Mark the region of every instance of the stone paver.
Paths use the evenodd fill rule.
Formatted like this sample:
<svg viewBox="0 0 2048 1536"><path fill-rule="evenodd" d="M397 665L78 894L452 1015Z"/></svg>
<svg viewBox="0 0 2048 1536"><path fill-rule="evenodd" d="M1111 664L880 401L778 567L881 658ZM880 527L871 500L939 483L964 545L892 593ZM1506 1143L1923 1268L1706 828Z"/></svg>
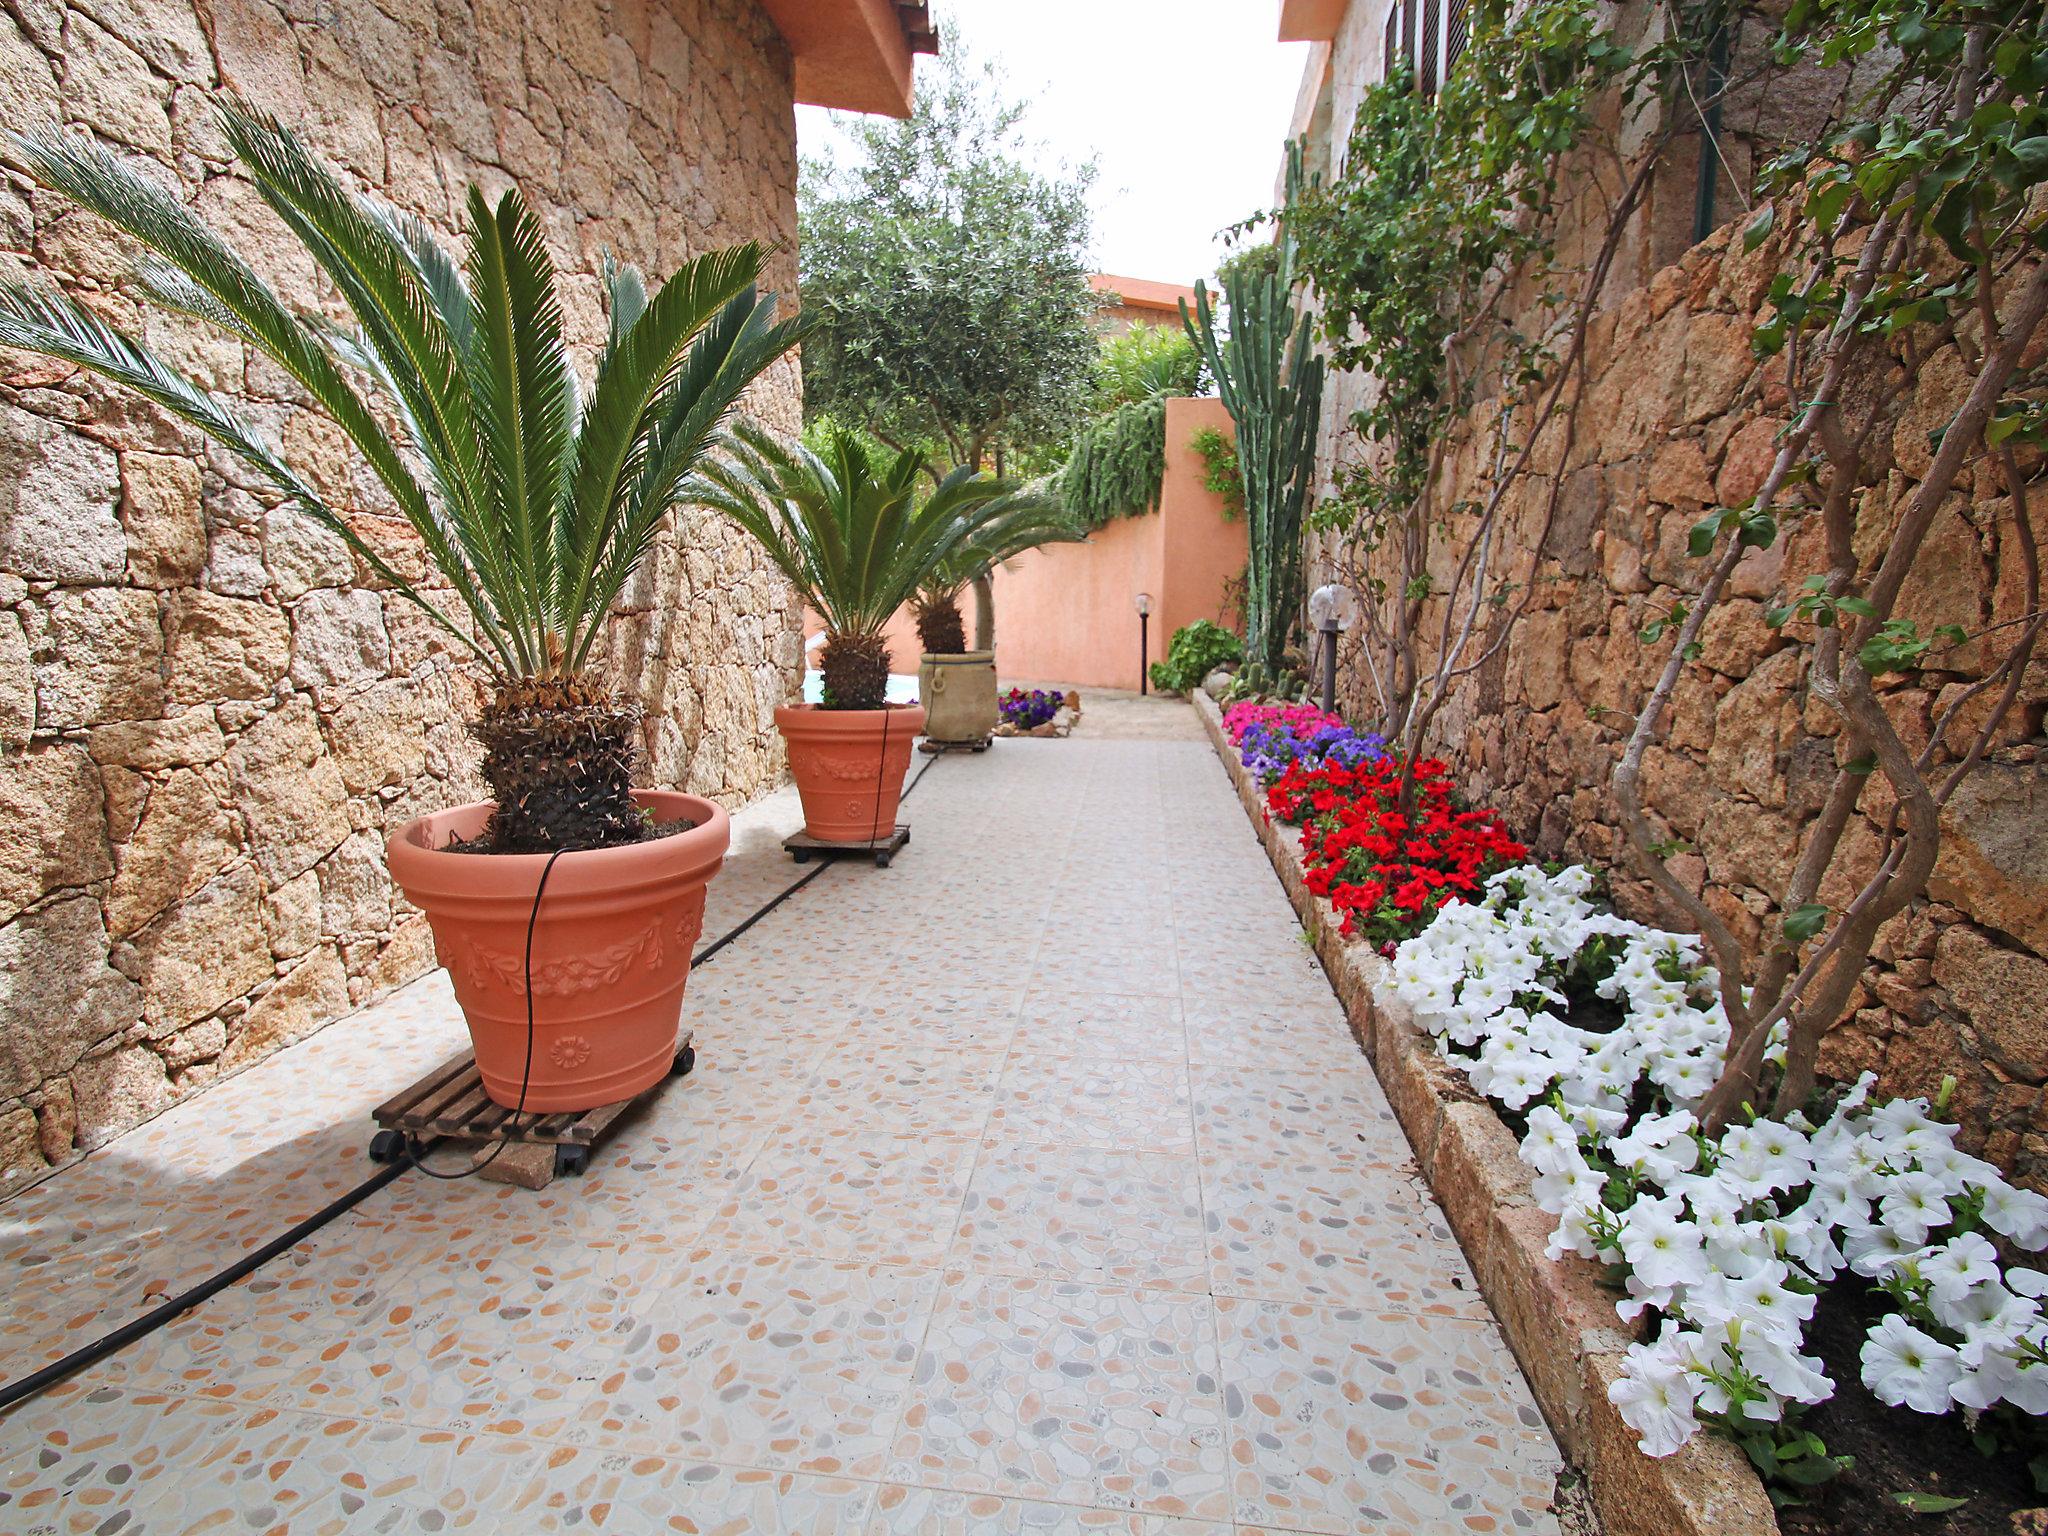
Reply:
<svg viewBox="0 0 2048 1536"><path fill-rule="evenodd" d="M906 808L916 838L890 871L835 865L693 975L687 1001L701 1066L624 1125L587 1174L539 1192L408 1175L238 1287L0 1421L0 1530L703 1530L813 1532L1547 1532L1559 1455L1212 755L1171 704L1121 702L1099 733L938 760ZM216 1087L0 1208L0 1373L10 1379L84 1343L306 1215L366 1175L367 1107L460 1046L461 1022L435 975ZM787 792L737 816L735 858L713 889L706 934L727 932L797 875L777 846L796 812Z"/></svg>

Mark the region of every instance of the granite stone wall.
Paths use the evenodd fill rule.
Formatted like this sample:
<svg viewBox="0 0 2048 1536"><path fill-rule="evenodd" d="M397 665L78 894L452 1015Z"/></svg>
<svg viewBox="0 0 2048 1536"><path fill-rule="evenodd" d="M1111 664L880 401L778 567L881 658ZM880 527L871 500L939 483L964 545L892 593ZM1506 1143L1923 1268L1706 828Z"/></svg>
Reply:
<svg viewBox="0 0 2048 1536"><path fill-rule="evenodd" d="M469 733L479 678L418 610L368 577L348 549L178 424L70 369L0 353L0 1175L15 1185L432 966L431 939L386 878L381 841L397 822L480 794ZM603 331L596 273L603 248L661 274L695 252L748 237L780 244L769 282L794 297L795 137L788 52L753 0L281 0L5 0L0 10L0 121L87 127L149 162L298 305L334 308L307 261L231 166L208 103L224 87L285 119L356 183L452 232L471 180L494 192L515 179L546 219L581 355ZM609 675L646 706L646 778L740 803L775 782L783 765L771 711L794 687L801 660L798 616L779 577L735 533L687 513L668 528L605 637ZM130 254L110 231L8 171L0 179L0 267L56 271L84 301L142 332L211 387L233 394L401 573L425 575L421 549L327 423L295 401L291 384L243 346L144 317L132 295ZM787 362L757 388L753 409L774 426L796 426L800 382Z"/></svg>
<svg viewBox="0 0 2048 1536"><path fill-rule="evenodd" d="M1760 361L1749 341L1777 260L1771 249L1743 256L1732 225L1617 299L1591 333L1588 392L1570 455L1555 429L1540 440L1533 474L1509 496L1507 546L1525 564L1553 478L1563 478L1556 517L1536 565L1534 602L1495 662L1466 679L1438 721L1434 746L1454 757L1473 796L1498 805L1544 857L1583 858L1614 870L1617 902L1628 915L1678 924L1626 870L1608 776L1671 643L1644 644L1643 627L1699 586L1703 563L1687 555L1687 533L1709 507L1741 504L1761 485L1791 411L1782 360ZM1849 1009L1824 1046L1822 1070L1841 1078L1875 1068L1887 1093L1931 1093L1952 1073L1969 1144L2038 1186L2048 1179L2048 769L2042 756L2048 661L2038 656L1994 746L1948 807L1940 861L1926 897L1889 924ZM1836 717L1808 688L1808 649L1764 623L1764 610L1825 564L1818 521L1792 515L1773 548L1749 554L1704 629L1702 654L1684 672L1664 736L1644 760L1645 797L1663 834L1686 845L1673 868L1749 941L1761 933L1834 770ZM1897 607L1926 634L1947 623L1994 636L1942 654L1937 669L1882 680L1883 701L1911 750L1925 746L1942 712L2002 654L1993 648L2025 611L2015 505L1996 475L1980 465L1944 507ZM1859 507L1859 544L1883 541L1932 457L1930 434L1953 414L1968 380L1953 344L1919 357L1917 369L1859 382L1859 408L1886 397L1897 414L1872 448L1886 469ZM1820 898L1838 910L1874 867L1889 799L1875 776ZM1477 495L1494 450L1482 427L1457 440L1442 494L1446 508ZM2036 544L2048 539L2048 468L2033 460L2025 494ZM1935 773L1958 759L1983 717L1967 709L1934 749ZM1446 588L1468 520L1451 516L1433 575ZM1349 708L1370 719L1367 679L1351 672ZM1434 603L1423 632L1435 634L1441 615Z"/></svg>

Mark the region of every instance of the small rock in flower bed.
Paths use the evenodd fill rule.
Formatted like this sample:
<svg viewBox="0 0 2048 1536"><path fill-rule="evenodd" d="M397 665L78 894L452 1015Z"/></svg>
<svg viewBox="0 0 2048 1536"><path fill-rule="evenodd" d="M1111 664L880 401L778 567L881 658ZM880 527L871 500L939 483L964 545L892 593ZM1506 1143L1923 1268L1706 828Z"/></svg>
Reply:
<svg viewBox="0 0 2048 1536"><path fill-rule="evenodd" d="M2039 1447L2048 1406L2048 1275L2009 1256L2048 1247L2048 1198L2011 1186L1997 1168L1956 1148L1957 1127L1921 1098L1871 1104L1868 1074L1816 1117L1755 1118L1708 1137L1694 1115L1720 1074L1730 1030L1698 938L1649 928L1595 907L1589 870L1523 867L1491 875L1478 902L1454 901L1397 950L1387 986L1520 1135L1538 1206L1560 1219L1549 1249L1602 1262L1625 1288L1616 1312L1652 1325L1609 1394L1649 1455L1673 1455L1706 1423L1736 1440L1780 1490L1810 1488L1842 1470L1801 1415L1835 1396L1835 1383L1806 1343L1807 1327L1823 1304L1882 1293L1853 1358L1861 1382L1878 1401L1921 1414L1970 1413L1976 1429L2011 1420L2014 1437ZM1620 1005L1621 1017L1582 1027L1589 999Z"/></svg>

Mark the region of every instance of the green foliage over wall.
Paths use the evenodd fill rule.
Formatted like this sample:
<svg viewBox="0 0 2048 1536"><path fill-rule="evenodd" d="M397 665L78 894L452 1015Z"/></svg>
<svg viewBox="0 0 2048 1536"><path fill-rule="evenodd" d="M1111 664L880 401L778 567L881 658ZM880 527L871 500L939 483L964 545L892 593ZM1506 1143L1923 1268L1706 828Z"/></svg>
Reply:
<svg viewBox="0 0 2048 1536"><path fill-rule="evenodd" d="M1191 434L1190 447L1205 461L1204 488L1223 499L1223 515L1227 521L1234 521L1244 511L1244 481L1235 443L1215 427L1204 427Z"/></svg>
<svg viewBox="0 0 2048 1536"><path fill-rule="evenodd" d="M1054 490L1070 515L1086 528L1095 529L1118 517L1145 515L1157 508L1163 483L1165 459L1165 401L1170 397L1193 395L1202 385L1202 360L1192 341L1182 332L1154 326L1139 326L1104 341L1096 368L1094 404L1099 414L1076 436Z"/></svg>
<svg viewBox="0 0 2048 1536"><path fill-rule="evenodd" d="M1118 517L1144 515L1156 509L1163 483L1165 442L1165 395L1119 405L1086 428L1076 439L1067 463L1054 482L1058 496L1070 515L1091 531Z"/></svg>

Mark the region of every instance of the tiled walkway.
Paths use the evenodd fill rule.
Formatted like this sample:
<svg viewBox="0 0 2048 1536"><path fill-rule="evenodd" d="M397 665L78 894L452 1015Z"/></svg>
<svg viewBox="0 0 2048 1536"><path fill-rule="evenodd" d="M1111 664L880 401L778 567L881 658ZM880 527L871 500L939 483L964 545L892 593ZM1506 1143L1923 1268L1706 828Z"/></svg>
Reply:
<svg viewBox="0 0 2048 1536"><path fill-rule="evenodd" d="M46 1531L1205 1532L1546 1532L1558 1456L1212 753L1191 739L1020 741L937 762L906 808L916 837L891 870L837 865L692 976L688 1001L701 1063L616 1136L587 1174L538 1192L408 1175L245 1283L0 1422L0 1531ZM10 1379L88 1340L279 1231L365 1175L366 1108L455 1049L463 1035L442 980L433 976L199 1097L0 1209L0 1374ZM743 814L706 937L730 927L796 875L776 844L793 810L785 795Z"/></svg>

